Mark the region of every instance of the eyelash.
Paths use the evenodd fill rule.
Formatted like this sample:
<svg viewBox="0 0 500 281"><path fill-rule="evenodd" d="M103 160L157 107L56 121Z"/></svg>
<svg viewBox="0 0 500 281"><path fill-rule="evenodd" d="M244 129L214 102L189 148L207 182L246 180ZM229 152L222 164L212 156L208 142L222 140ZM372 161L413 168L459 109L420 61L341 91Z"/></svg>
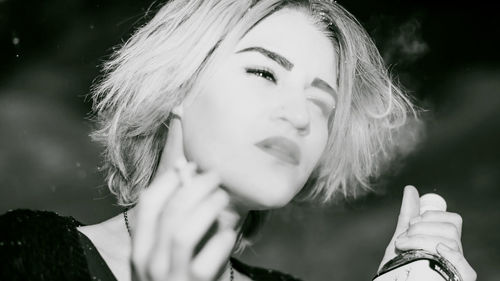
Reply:
<svg viewBox="0 0 500 281"><path fill-rule="evenodd" d="M325 116L329 116L335 109L335 106L331 107L325 102L320 99L312 97L308 97L309 99L319 107L321 111Z"/></svg>
<svg viewBox="0 0 500 281"><path fill-rule="evenodd" d="M276 84L277 80L274 74L270 69L264 68L246 68L246 71L248 74L252 74L265 79Z"/></svg>

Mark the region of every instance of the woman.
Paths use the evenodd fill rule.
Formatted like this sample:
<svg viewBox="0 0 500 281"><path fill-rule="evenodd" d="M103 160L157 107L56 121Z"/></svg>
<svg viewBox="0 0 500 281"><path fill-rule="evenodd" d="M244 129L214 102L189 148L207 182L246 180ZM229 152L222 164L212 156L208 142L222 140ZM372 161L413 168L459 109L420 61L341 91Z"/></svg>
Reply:
<svg viewBox="0 0 500 281"><path fill-rule="evenodd" d="M39 279L54 279L79 272L71 279L132 280L294 280L286 274L249 267L229 257L234 250L242 247L257 230L266 210L282 207L293 200L317 199L325 201L337 194L356 195L358 187L368 189L368 178L378 174L382 163L389 159L396 145L390 138L414 111L409 99L393 84L373 43L352 16L336 3L322 0L276 0L244 1L240 0L188 1L172 0L162 7L153 19L141 28L117 51L105 66L103 78L94 89L95 112L100 128L92 135L105 146L105 165L108 175L108 185L120 204L129 208L124 213L96 225L83 226L51 214L13 212L4 216L3 225L26 230L1 240L13 258L1 262L8 265L10 276L18 276L23 269ZM396 255L396 250L423 248L441 255L455 265L464 280L475 280L475 273L462 256L460 242L461 223L458 215L445 212L419 216L418 193L412 186L405 189L401 214L395 236L388 247L382 264ZM64 226L69 234L62 237L65 255L40 251L48 243L37 233L30 236L26 227L48 222L47 228L58 229ZM62 263L54 267L54 256L58 262L71 261L71 271ZM21 244L11 243L20 235L23 239ZM35 249L35 253L23 253L21 249ZM38 263L36 269L28 261ZM45 255L42 261L36 253Z"/></svg>

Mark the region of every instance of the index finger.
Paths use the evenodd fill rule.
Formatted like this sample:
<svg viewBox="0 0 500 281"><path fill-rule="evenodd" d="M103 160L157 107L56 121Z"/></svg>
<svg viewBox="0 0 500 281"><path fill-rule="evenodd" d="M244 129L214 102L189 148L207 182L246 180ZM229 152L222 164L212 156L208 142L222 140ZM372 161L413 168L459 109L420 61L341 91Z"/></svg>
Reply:
<svg viewBox="0 0 500 281"><path fill-rule="evenodd" d="M146 261L148 254L153 246L156 225L164 204L178 189L180 184L180 180L178 175L174 170L170 170L158 176L148 189L144 190L140 196L136 213L136 226L133 230L132 236L133 240L132 251L135 262Z"/></svg>

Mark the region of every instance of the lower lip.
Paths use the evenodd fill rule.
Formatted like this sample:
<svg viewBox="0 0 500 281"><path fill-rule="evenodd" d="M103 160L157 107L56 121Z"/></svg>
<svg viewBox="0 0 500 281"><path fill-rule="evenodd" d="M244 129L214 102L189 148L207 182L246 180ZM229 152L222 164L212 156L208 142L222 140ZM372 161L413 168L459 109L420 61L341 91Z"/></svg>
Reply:
<svg viewBox="0 0 500 281"><path fill-rule="evenodd" d="M277 158L282 161L290 164L295 166L299 165L299 162L294 158L287 153L281 150L270 147L262 147L258 146L258 148L271 155Z"/></svg>

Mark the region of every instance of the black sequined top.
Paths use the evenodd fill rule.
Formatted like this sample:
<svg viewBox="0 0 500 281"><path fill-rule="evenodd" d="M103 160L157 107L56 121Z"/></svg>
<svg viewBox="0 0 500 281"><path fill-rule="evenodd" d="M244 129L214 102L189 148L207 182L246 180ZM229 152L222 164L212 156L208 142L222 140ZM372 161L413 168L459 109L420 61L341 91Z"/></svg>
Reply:
<svg viewBox="0 0 500 281"><path fill-rule="evenodd" d="M112 281L116 279L90 240L76 229L81 223L71 217L64 217L52 212L25 210L13 210L0 216L0 280L81 280ZM277 271L249 266L233 258L231 258L233 268L253 280L286 281L295 281L300 280L289 275Z"/></svg>

